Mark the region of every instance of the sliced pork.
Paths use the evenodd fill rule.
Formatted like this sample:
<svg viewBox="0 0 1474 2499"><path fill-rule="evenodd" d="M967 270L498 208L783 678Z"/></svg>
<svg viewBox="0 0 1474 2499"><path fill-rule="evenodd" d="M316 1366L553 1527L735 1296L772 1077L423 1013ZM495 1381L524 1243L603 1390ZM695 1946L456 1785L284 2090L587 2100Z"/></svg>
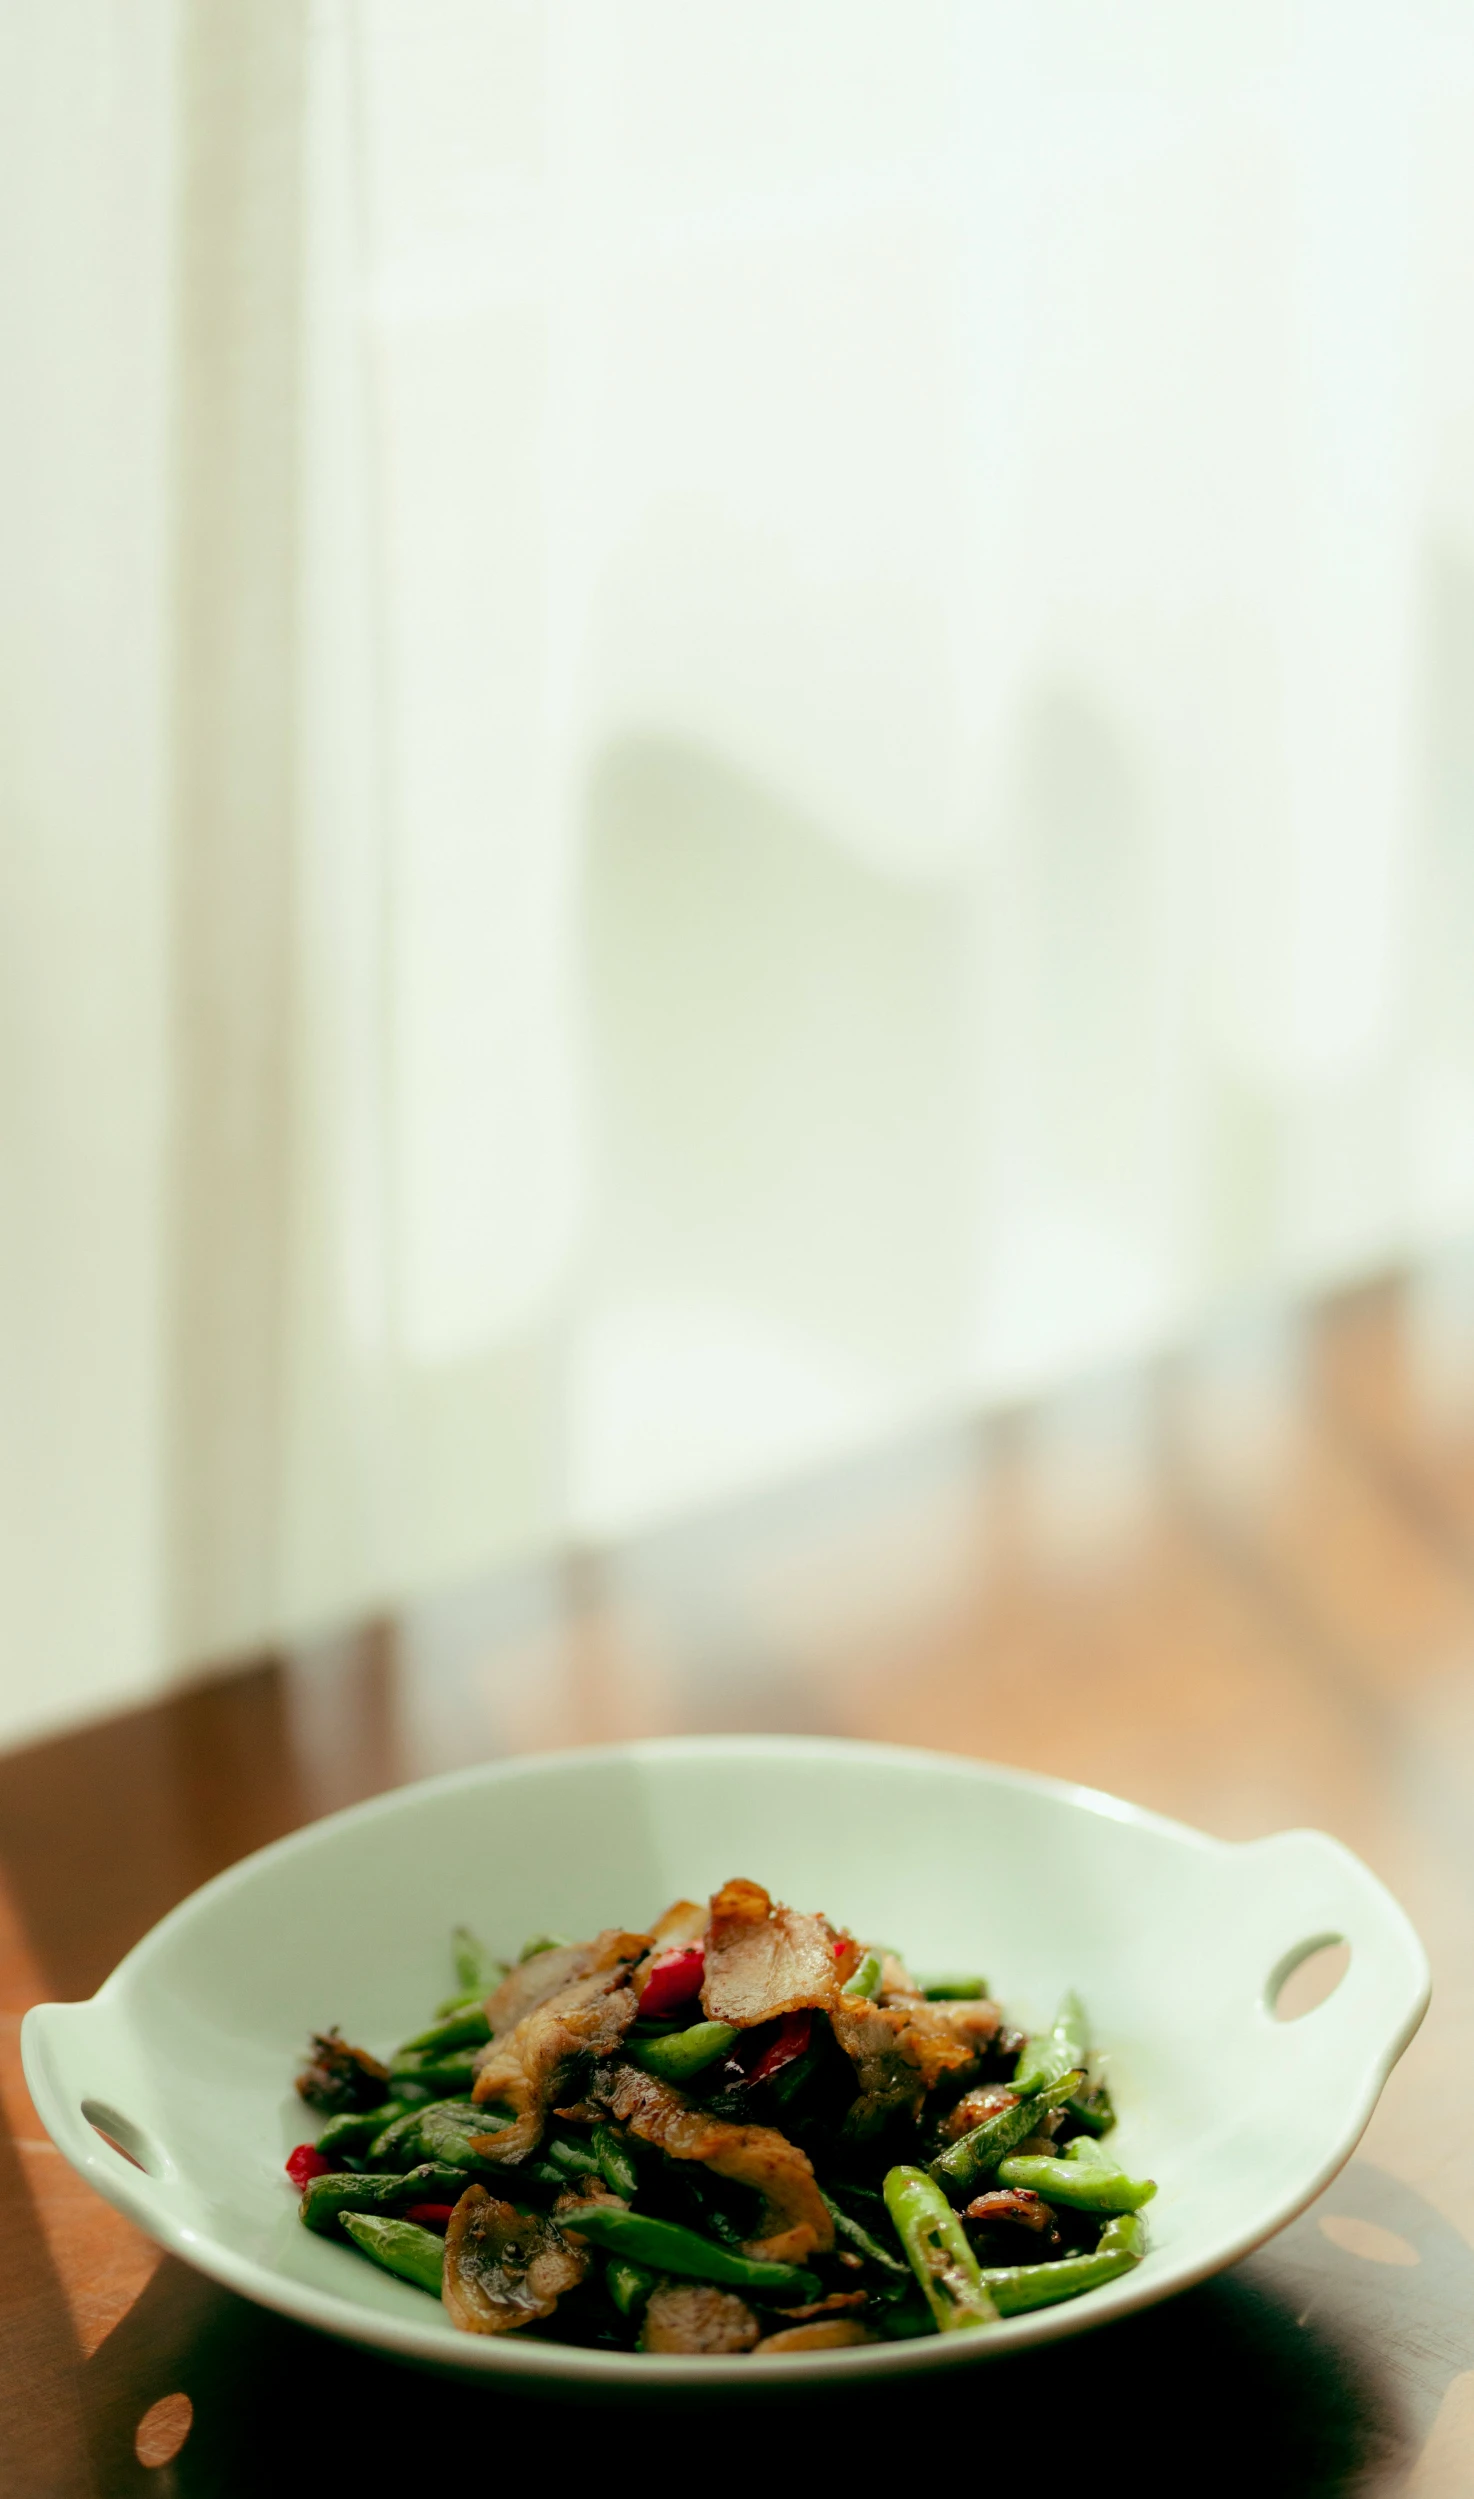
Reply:
<svg viewBox="0 0 1474 2499"><path fill-rule="evenodd" d="M945 2076L962 2076L975 2067L1002 2021L998 2008L985 1999L933 2004L917 1998L887 2006L840 1994L829 2008L834 2035L855 2069L858 2093L844 2121L845 2133L858 2140L875 2133L897 2112L915 2117L929 2091Z"/></svg>
<svg viewBox="0 0 1474 2499"><path fill-rule="evenodd" d="M586 2249L573 2245L551 2218L522 2213L474 2184L460 2197L448 2226L442 2296L453 2323L463 2331L484 2334L506 2333L551 2315L559 2298L583 2279L590 2262Z"/></svg>
<svg viewBox="0 0 1474 2499"><path fill-rule="evenodd" d="M761 1885L738 1879L727 1882L711 1901L701 2002L707 2018L747 2028L804 2008L828 2009L855 1955L855 1946L837 1935L825 1919L775 1905Z"/></svg>
<svg viewBox="0 0 1474 2499"><path fill-rule="evenodd" d="M761 2327L751 2308L737 2294L706 2284L673 2281L658 2285L649 2298L641 2334L641 2347L645 2352L688 2355L742 2354L751 2350L761 2339Z"/></svg>
<svg viewBox="0 0 1474 2499"><path fill-rule="evenodd" d="M774 2128L734 2123L711 2114L672 2086L626 2062L598 2069L590 2085L590 2097L638 2138L678 2160L697 2161L735 2183L753 2189L763 2201L758 2233L743 2245L745 2254L767 2261L799 2262L833 2247L833 2225L806 2154Z"/></svg>
<svg viewBox="0 0 1474 2499"><path fill-rule="evenodd" d="M492 2136L472 2138L473 2146L504 2166L518 2165L538 2148L552 2105L563 2097L582 2060L608 2056L622 2046L639 2008L628 1975L649 1944L647 1935L608 1929L590 1945L566 1948L583 1956L577 1974L564 1973L562 1985L523 2013L512 2030L499 2032L480 2055L473 2096L478 2103L495 2104L510 2110L513 2122ZM510 1979L492 1998L488 2015L512 1983ZM566 1959L563 1950L537 1959Z"/></svg>
<svg viewBox="0 0 1474 2499"><path fill-rule="evenodd" d="M485 2009L493 2040L506 2033L572 1983L604 1967L609 1939L619 1930L607 1930L591 1941L550 1948L512 1969L487 2000ZM629 1939L647 1949L649 1937Z"/></svg>

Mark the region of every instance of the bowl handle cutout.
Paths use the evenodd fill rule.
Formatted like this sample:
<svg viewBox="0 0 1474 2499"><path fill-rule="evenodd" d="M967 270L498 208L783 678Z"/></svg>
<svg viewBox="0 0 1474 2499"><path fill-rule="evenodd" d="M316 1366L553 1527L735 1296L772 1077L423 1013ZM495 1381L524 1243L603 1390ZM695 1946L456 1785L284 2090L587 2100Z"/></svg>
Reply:
<svg viewBox="0 0 1474 2499"><path fill-rule="evenodd" d="M1426 1954L1404 1913L1376 1877L1343 1845L1323 1832L1292 1830L1241 1844L1231 1856L1230 1916L1224 1937L1224 1958L1237 1986L1257 2000L1264 2051L1305 2080L1322 2076L1326 2087L1364 2100L1368 2089L1380 2086L1420 2022L1430 1994Z"/></svg>
<svg viewBox="0 0 1474 2499"><path fill-rule="evenodd" d="M1348 1972L1352 1949L1341 1934L1311 1935L1282 1956L1269 1975L1264 1992L1264 2003L1280 2023L1304 2019L1329 2000Z"/></svg>
<svg viewBox="0 0 1474 2499"><path fill-rule="evenodd" d="M87 2097L80 2104L82 2117L107 2146L135 2168L156 2179L166 2175L166 2166L143 2130L106 2103Z"/></svg>

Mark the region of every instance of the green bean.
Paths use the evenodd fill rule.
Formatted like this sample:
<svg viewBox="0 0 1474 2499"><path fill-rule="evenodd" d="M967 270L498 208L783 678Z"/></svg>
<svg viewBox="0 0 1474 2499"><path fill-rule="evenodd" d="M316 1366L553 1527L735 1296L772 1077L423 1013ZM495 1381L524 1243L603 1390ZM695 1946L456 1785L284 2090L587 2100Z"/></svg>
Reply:
<svg viewBox="0 0 1474 2499"><path fill-rule="evenodd" d="M907 2264L883 2247L863 2226L821 2189L821 2198L839 2234L869 2262L891 2273L904 2276L908 2271Z"/></svg>
<svg viewBox="0 0 1474 2499"><path fill-rule="evenodd" d="M443 2051L470 2043L483 2044L490 2038L490 2028L483 2007L474 2002L439 2019L402 2044L400 2055L431 2051Z"/></svg>
<svg viewBox="0 0 1474 2499"><path fill-rule="evenodd" d="M1091 2135L1098 2137L1109 2133L1118 2121L1107 2085L1102 2081L1087 2084L1065 2103L1067 2116Z"/></svg>
<svg viewBox="0 0 1474 2499"><path fill-rule="evenodd" d="M363 2152L397 2120L407 2114L410 2104L397 2100L384 2102L369 2111L345 2111L329 2119L317 2141L317 2149L325 2155L336 2153L347 2155Z"/></svg>
<svg viewBox="0 0 1474 2499"><path fill-rule="evenodd" d="M352 2173L325 2173L308 2182L298 2209L305 2226L320 2232L331 2230L340 2214L348 2211L392 2213L414 2203L458 2200L466 2181L456 2168L439 2163L425 2163L404 2174L378 2177Z"/></svg>
<svg viewBox="0 0 1474 2499"><path fill-rule="evenodd" d="M463 1925L457 1925L452 1931L452 1958L458 1983L463 1994L484 1998L492 1993L508 1974L508 1963L491 1953L473 1932Z"/></svg>
<svg viewBox="0 0 1474 2499"><path fill-rule="evenodd" d="M638 2192L639 2176L632 2155L610 2126L601 2123L594 2127L591 2140L599 2168L606 2183L613 2192L631 2202Z"/></svg>
<svg viewBox="0 0 1474 2499"><path fill-rule="evenodd" d="M988 1996L988 1987L985 1979L973 1974L949 1974L926 1975L917 1981L922 1993L928 2000L981 2000Z"/></svg>
<svg viewBox="0 0 1474 2499"><path fill-rule="evenodd" d="M1040 2155L1014 2156L1001 2162L997 2175L1004 2186L1033 2189L1053 2203L1091 2212L1131 2213L1150 2201L1157 2191L1155 2180L1132 2180L1100 2143L1088 2136L1073 2140L1063 2159Z"/></svg>
<svg viewBox="0 0 1474 2499"><path fill-rule="evenodd" d="M572 1939L559 1934L538 1934L527 1938L518 1955L518 1964L523 1964L547 1951L567 1948Z"/></svg>
<svg viewBox="0 0 1474 2499"><path fill-rule="evenodd" d="M632 2318L644 2307L656 2282L656 2275L641 2265L611 2257L605 2263L605 2284L614 2305L621 2315Z"/></svg>
<svg viewBox="0 0 1474 2499"><path fill-rule="evenodd" d="M636 2214L615 2204L595 2203L560 2216L562 2226L612 2254L654 2271L712 2282L794 2304L805 2304L823 2296L817 2277L798 2266L749 2258L711 2242L686 2226Z"/></svg>
<svg viewBox="0 0 1474 2499"><path fill-rule="evenodd" d="M736 2026L714 2021L702 2021L662 2038L649 2037L634 2042L631 2052L635 2064L667 2081L679 2084L702 2070L728 2051L740 2034Z"/></svg>
<svg viewBox="0 0 1474 2499"><path fill-rule="evenodd" d="M372 2140L366 2156L371 2166L377 2168L407 2167L424 2157L420 2129L428 2109L434 2103L416 2103L403 2108Z"/></svg>
<svg viewBox="0 0 1474 2499"><path fill-rule="evenodd" d="M1088 2067L1089 2041L1085 2012L1076 1993L1068 1991L1061 2002L1049 2037L1038 2036L1028 2041L1020 2055L1011 2084L1021 2094L1030 2094L1058 2080L1068 2069Z"/></svg>
<svg viewBox="0 0 1474 2499"><path fill-rule="evenodd" d="M471 2139L495 2134L509 2122L468 2101L446 2101L433 2104L421 2114L418 2138L424 2155L482 2177L498 2168L494 2158L472 2148Z"/></svg>
<svg viewBox="0 0 1474 2499"><path fill-rule="evenodd" d="M439 2235L416 2224L384 2216L344 2212L343 2227L362 2252L385 2269L438 2298L442 2289L445 2243Z"/></svg>
<svg viewBox="0 0 1474 2499"><path fill-rule="evenodd" d="M469 2056L459 2057L430 2048L425 2050L409 2049L401 2051L390 2060L391 2088L398 2094L402 2083L429 2085L435 2097L441 2097L457 2092L469 2092L476 2075L475 2060Z"/></svg>
<svg viewBox="0 0 1474 2499"><path fill-rule="evenodd" d="M882 1958L874 1949L868 1949L842 1991L847 1996L873 1999L880 1993L882 1977Z"/></svg>
<svg viewBox="0 0 1474 2499"><path fill-rule="evenodd" d="M886 2174L883 2192L888 2211L939 2332L969 2329L996 2323L999 2312L983 2286L978 2261L958 2219L933 2179L917 2167L897 2166Z"/></svg>
<svg viewBox="0 0 1474 2499"><path fill-rule="evenodd" d="M545 2158L569 2178L602 2177L602 2164L592 2146L579 2138L559 2133L546 2136L543 2147Z"/></svg>
<svg viewBox="0 0 1474 2499"><path fill-rule="evenodd" d="M1065 2157L1089 2168L1121 2174L1122 2165L1116 2155L1101 2142L1088 2135L1077 2138L1065 2147Z"/></svg>
<svg viewBox="0 0 1474 2499"><path fill-rule="evenodd" d="M443 2102L426 2111L419 2132L420 2150L481 2180L505 2180L509 2166L497 2160L493 2139L512 2122L505 2116L468 2102ZM550 2158L511 2165L515 2179L561 2190L570 2184L570 2171ZM493 2148L477 2148L490 2137Z"/></svg>
<svg viewBox="0 0 1474 2499"><path fill-rule="evenodd" d="M914 2286L905 2299L888 2307L882 2321L881 2330L886 2340L901 2340L929 2338L935 2334L936 2327L929 2307Z"/></svg>
<svg viewBox="0 0 1474 2499"><path fill-rule="evenodd" d="M1067 2100L1083 2081L1083 2072L1076 2069L1040 2089L1033 2097L1012 2103L984 2120L930 2163L930 2175L956 2201L972 2191L977 2181L995 2168L1019 2143L1038 2131L1041 2110Z"/></svg>
<svg viewBox="0 0 1474 2499"><path fill-rule="evenodd" d="M1133 2213L1121 2213L1107 2222L1095 2251L1046 2263L1007 2268L983 2268L982 2280L1001 2315L1012 2316L1093 2290L1139 2263L1145 2252L1145 2231Z"/></svg>

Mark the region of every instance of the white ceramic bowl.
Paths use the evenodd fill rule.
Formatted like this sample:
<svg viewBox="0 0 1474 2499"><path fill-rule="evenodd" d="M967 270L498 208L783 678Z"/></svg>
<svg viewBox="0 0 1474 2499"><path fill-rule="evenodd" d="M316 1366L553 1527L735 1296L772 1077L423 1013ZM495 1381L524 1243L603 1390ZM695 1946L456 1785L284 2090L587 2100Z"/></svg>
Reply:
<svg viewBox="0 0 1474 2499"><path fill-rule="evenodd" d="M74 2166L157 2242L225 2285L303 2322L406 2358L491 2376L612 2386L838 2379L956 2367L1067 2335L1141 2308L1228 2265L1291 2220L1345 2163L1429 1998L1426 1958L1405 1916L1365 1866L1328 1836L1301 1830L1238 1846L1216 1841L1088 1790L948 1756L839 1742L738 1738L648 1743L486 1765L380 1797L291 1836L219 1876L163 1919L87 2003L35 2007L23 2026L25 2072L44 2124ZM300 2225L281 2161L309 2124L291 2082L308 2031L330 2024L382 2051L419 2026L448 1984L448 1928L462 1919L504 1952L534 1929L585 1935L611 1923L639 1927L680 1894L701 1896L735 1873L904 1949L919 1967L981 1967L1009 2012L1027 2026L1047 2020L1066 1985L1079 1987L1109 2064L1127 2166L1159 2180L1145 2262L1098 2293L974 2333L769 2361L641 2357L456 2332L431 2300ZM1348 1972L1327 2002L1293 2023L1270 2011L1284 1972L1329 1937L1350 1943ZM134 2151L139 2169L103 2140L93 2121Z"/></svg>

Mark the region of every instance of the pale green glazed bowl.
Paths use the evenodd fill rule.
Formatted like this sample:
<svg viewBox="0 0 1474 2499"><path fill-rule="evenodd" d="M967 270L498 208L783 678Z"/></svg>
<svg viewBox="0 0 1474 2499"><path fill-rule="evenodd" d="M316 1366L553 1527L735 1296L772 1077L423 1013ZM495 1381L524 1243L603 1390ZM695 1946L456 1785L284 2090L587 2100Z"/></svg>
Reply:
<svg viewBox="0 0 1474 2499"><path fill-rule="evenodd" d="M1345 2163L1429 1999L1427 1960L1407 1918L1369 1870L1329 1836L1303 1830L1232 1846L1082 1788L949 1756L825 1740L719 1738L645 1743L490 1764L393 1793L331 1817L245 1860L182 1903L132 1951L89 2003L35 2007L22 2032L26 2076L44 2124L74 2167L162 2246L236 2291L311 2325L407 2359L499 2379L614 2387L848 2380L969 2365L1119 2318L1226 2267L1291 2220ZM299 2225L282 2158L311 2127L290 2080L309 2031L336 2021L349 2037L383 2051L419 2026L447 1985L447 1930L462 1919L503 1952L537 1929L583 1936L613 1923L638 1928L679 1895L702 1896L736 1873L906 1951L917 1967L980 1967L1009 2012L1027 2026L1047 2020L1067 1984L1080 1989L1109 2065L1126 2165L1159 2180L1145 2262L1098 2293L974 2333L772 2360L647 2357L456 2333L435 2302ZM1348 1972L1326 2002L1298 2021L1278 2022L1270 2009L1283 1972L1328 1937L1350 1943ZM134 2150L140 2169L103 2140L92 2120Z"/></svg>

